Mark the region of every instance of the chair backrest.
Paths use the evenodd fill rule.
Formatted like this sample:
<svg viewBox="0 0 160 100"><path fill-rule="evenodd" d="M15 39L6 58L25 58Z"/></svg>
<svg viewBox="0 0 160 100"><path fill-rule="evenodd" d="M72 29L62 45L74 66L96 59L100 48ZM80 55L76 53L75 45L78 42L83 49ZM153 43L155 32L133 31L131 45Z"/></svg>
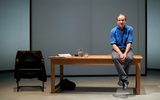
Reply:
<svg viewBox="0 0 160 100"><path fill-rule="evenodd" d="M41 51L17 51L16 60L15 66L19 68L39 68L44 66L43 57Z"/></svg>

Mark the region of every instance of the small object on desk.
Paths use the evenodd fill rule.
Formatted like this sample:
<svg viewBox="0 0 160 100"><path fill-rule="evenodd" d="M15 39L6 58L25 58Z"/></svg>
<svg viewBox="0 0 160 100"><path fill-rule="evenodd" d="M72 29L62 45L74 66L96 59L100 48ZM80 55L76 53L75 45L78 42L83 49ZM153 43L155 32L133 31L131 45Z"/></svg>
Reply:
<svg viewBox="0 0 160 100"><path fill-rule="evenodd" d="M77 54L78 52L78 56L82 56L80 57L84 56L84 53L82 48L78 49L78 50Z"/></svg>
<svg viewBox="0 0 160 100"><path fill-rule="evenodd" d="M58 54L59 57L71 57L72 55L68 53L66 54Z"/></svg>

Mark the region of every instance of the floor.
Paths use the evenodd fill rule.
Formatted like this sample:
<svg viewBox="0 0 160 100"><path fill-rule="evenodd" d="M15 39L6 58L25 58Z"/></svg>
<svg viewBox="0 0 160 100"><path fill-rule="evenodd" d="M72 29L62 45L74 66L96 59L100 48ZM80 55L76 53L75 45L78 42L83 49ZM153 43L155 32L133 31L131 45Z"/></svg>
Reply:
<svg viewBox="0 0 160 100"><path fill-rule="evenodd" d="M141 95L135 95L134 93L135 79L134 75L129 77L130 84L128 89L124 90L119 86L117 84L118 77L116 76L110 77L112 76L102 77L64 77L76 83L76 89L71 91L59 91L58 93L52 94L50 92L50 78L48 78L46 83L45 84L45 89L43 93L40 89L41 88L33 87L27 87L21 88L20 92L16 92L16 83L14 77L13 78L14 74L13 72L6 72L0 73L0 100L30 100L28 99L37 100L98 100L126 100L141 100L159 100L160 92L160 71L148 71L148 75L146 76L142 76L141 79ZM36 79L30 79L24 80L24 79L19 83L22 85L41 85L41 82ZM59 78L56 78L57 83Z"/></svg>

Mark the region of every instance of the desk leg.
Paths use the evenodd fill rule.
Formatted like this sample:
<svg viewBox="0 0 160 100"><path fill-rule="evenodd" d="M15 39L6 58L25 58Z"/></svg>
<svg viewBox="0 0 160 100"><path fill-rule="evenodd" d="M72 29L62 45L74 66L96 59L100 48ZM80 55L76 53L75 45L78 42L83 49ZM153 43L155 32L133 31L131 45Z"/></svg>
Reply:
<svg viewBox="0 0 160 100"><path fill-rule="evenodd" d="M140 63L137 63L136 66L136 95L140 95L140 76L141 74Z"/></svg>
<svg viewBox="0 0 160 100"><path fill-rule="evenodd" d="M63 80L64 75L64 71L63 73L64 69L63 65L60 65L60 81Z"/></svg>
<svg viewBox="0 0 160 100"><path fill-rule="evenodd" d="M50 71L51 75L51 93L55 93L55 66L52 60L51 61L51 73Z"/></svg>

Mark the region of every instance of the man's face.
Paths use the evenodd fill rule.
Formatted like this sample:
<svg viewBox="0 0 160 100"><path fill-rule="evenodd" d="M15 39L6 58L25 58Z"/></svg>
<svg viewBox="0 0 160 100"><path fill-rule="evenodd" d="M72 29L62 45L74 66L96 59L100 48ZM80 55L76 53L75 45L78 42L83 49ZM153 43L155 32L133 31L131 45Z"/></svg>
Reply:
<svg viewBox="0 0 160 100"><path fill-rule="evenodd" d="M126 19L125 16L121 15L117 17L117 25L122 29L123 29L126 23Z"/></svg>

